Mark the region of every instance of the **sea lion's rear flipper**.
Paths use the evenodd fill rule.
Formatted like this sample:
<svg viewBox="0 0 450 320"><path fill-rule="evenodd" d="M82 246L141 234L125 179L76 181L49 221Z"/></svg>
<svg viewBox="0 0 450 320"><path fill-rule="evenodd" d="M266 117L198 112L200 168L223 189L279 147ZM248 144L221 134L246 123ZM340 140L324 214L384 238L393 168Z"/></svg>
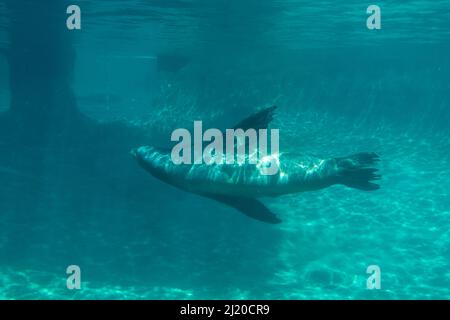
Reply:
<svg viewBox="0 0 450 320"><path fill-rule="evenodd" d="M379 156L374 153L360 153L347 157L339 158L335 158L337 167L337 182L352 188L368 191L376 190L380 188L376 181L381 179L381 175L378 173L378 169L373 167L379 160Z"/></svg>
<svg viewBox="0 0 450 320"><path fill-rule="evenodd" d="M282 221L273 213L262 203L259 200L252 198L234 196L220 195L213 195L207 194L206 197L213 199L219 202L223 203L236 209L251 218L264 222L274 224L280 223Z"/></svg>
<svg viewBox="0 0 450 320"><path fill-rule="evenodd" d="M270 123L273 119L274 113L277 106L273 106L259 111L242 120L232 128L235 129L241 129L245 130L252 129L258 130L259 129L267 129Z"/></svg>

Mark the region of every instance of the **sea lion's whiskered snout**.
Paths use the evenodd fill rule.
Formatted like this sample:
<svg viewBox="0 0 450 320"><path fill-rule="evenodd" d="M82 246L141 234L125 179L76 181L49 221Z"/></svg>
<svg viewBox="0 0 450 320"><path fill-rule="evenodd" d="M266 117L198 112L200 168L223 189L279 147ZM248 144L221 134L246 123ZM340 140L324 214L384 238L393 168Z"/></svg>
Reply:
<svg viewBox="0 0 450 320"><path fill-rule="evenodd" d="M143 158L147 157L153 153L151 152L157 151L153 148L148 146L142 146L140 147L134 148L130 151L130 155L134 158L136 159Z"/></svg>
<svg viewBox="0 0 450 320"><path fill-rule="evenodd" d="M130 152L130 155L134 158L136 159L137 157L137 148L133 148Z"/></svg>

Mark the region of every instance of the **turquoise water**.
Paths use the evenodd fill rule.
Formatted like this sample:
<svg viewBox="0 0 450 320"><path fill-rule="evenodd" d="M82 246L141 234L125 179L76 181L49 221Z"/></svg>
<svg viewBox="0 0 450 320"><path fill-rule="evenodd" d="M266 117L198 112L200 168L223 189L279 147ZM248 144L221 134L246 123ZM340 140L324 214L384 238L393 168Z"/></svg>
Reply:
<svg viewBox="0 0 450 320"><path fill-rule="evenodd" d="M450 81L450 1L380 1L382 30L368 30L366 24L368 3L357 1L217 1L207 0L89 1L47 1L1 0L0 9L0 127L0 299L448 299L450 295ZM177 190L156 180L139 168L129 155L131 148L145 144L166 145L174 128L191 127L194 120L202 120L209 127L228 127L260 108L275 104L279 107L273 126L280 129L280 150L333 157L369 150L380 155L381 188L373 193L337 186L318 191L264 199L264 203L284 221L278 225L263 224L219 203ZM82 11L82 30L69 31L65 26L67 5L77 3ZM81 267L81 290L66 289L66 267L74 264ZM381 290L367 290L367 266L378 265L381 269Z"/></svg>

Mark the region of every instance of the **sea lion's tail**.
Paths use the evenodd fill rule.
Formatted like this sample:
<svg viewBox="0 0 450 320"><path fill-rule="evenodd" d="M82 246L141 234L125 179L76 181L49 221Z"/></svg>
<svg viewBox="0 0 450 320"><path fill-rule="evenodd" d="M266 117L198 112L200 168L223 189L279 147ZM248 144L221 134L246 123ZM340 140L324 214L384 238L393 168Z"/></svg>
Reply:
<svg viewBox="0 0 450 320"><path fill-rule="evenodd" d="M381 175L377 173L378 169L371 167L379 161L379 156L374 153L358 153L348 157L336 158L338 182L349 187L367 191L379 189L380 186L372 181L381 179Z"/></svg>

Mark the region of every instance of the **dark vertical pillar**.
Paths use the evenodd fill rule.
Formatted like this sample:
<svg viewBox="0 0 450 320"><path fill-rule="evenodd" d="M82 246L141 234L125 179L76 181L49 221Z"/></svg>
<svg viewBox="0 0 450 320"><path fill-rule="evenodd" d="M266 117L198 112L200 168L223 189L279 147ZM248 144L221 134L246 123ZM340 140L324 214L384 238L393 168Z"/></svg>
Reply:
<svg viewBox="0 0 450 320"><path fill-rule="evenodd" d="M69 31L66 27L66 9L69 4L64 0L48 0L44 1L20 0L6 0L7 6L10 13L10 22L9 35L10 47L8 51L8 57L10 68L10 94L11 98L10 113L16 129L23 138L43 142L49 136L67 129L78 123L82 118L76 107L76 101L71 88L71 79L73 74L75 54L72 44L75 31Z"/></svg>

